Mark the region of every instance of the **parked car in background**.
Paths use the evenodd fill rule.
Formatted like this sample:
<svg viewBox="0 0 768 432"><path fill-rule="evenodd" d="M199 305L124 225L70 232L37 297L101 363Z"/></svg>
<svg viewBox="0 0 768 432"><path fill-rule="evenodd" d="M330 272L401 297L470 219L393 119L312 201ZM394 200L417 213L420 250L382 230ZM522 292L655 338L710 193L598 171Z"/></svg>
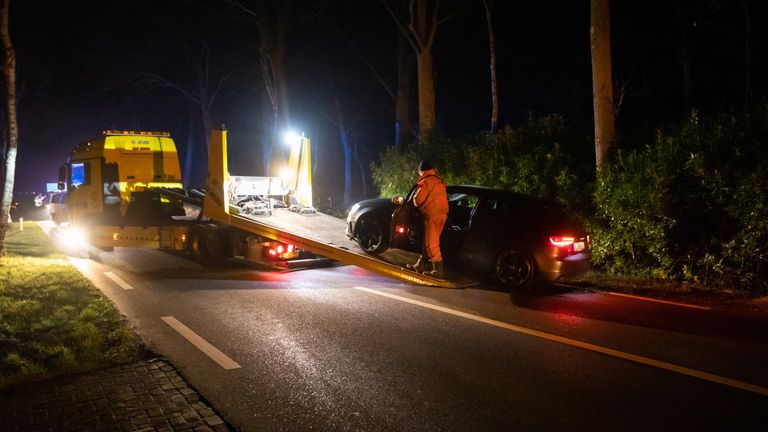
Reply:
<svg viewBox="0 0 768 432"><path fill-rule="evenodd" d="M47 197L47 206L49 215L52 221L57 225L67 221L68 215L67 217L66 199L67 197L66 192L54 192Z"/></svg>
<svg viewBox="0 0 768 432"><path fill-rule="evenodd" d="M579 274L589 270L589 238L583 225L560 204L523 194L478 186L448 186L449 214L441 238L441 250L449 268L490 276L497 282L510 289L529 288L538 280L551 281L561 277ZM405 204L399 206L386 199L372 199L359 202L352 207L347 217L346 234L356 241L365 252L378 255L391 247L420 252L423 227L418 211L412 203L414 188L405 196Z"/></svg>
<svg viewBox="0 0 768 432"><path fill-rule="evenodd" d="M10 212L11 221L17 222L22 218L29 221L34 220L46 220L48 217L44 204L45 195L32 192L16 192L13 196L13 200Z"/></svg>

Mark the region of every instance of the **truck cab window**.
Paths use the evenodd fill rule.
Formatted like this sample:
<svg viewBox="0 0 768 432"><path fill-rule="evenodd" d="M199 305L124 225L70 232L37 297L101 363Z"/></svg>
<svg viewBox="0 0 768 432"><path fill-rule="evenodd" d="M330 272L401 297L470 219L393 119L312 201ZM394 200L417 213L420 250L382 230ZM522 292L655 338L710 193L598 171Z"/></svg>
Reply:
<svg viewBox="0 0 768 432"><path fill-rule="evenodd" d="M83 162L79 163L71 163L71 185L74 187L78 187L82 185L86 185L90 184L90 170L91 166L90 162Z"/></svg>

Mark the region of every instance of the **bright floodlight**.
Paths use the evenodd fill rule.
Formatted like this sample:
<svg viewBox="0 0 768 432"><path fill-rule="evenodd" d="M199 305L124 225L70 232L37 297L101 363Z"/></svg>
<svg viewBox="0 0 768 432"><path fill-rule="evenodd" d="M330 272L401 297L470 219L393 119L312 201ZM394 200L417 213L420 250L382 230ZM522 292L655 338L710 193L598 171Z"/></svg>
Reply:
<svg viewBox="0 0 768 432"><path fill-rule="evenodd" d="M302 139L302 137L298 134L292 131L290 131L284 134L284 141L287 145L291 146L300 144Z"/></svg>
<svg viewBox="0 0 768 432"><path fill-rule="evenodd" d="M288 183L292 180L293 174L291 170L287 167L285 167L280 171L280 175L281 181L287 184Z"/></svg>

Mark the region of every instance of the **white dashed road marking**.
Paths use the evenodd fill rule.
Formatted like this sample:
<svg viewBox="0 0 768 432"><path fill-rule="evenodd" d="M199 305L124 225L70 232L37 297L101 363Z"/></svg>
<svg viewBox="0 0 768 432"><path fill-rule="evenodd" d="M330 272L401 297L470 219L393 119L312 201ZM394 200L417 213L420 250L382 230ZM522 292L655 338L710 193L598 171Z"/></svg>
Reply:
<svg viewBox="0 0 768 432"><path fill-rule="evenodd" d="M668 363L641 356L623 352L609 348L575 340L552 334L531 329L504 322L491 319L405 297L363 287L354 287L354 289L385 297L418 306L479 322L562 344L571 346L637 363L693 377L759 394L768 396L768 387L761 386L732 379Z"/></svg>
<svg viewBox="0 0 768 432"><path fill-rule="evenodd" d="M241 366L208 342L194 332L185 325L172 316L160 317L168 325L175 330L182 336L208 356L223 368L227 370L240 368Z"/></svg>
<svg viewBox="0 0 768 432"><path fill-rule="evenodd" d="M104 274L113 281L125 290L130 290L134 289L132 286L118 276L112 272L105 272Z"/></svg>

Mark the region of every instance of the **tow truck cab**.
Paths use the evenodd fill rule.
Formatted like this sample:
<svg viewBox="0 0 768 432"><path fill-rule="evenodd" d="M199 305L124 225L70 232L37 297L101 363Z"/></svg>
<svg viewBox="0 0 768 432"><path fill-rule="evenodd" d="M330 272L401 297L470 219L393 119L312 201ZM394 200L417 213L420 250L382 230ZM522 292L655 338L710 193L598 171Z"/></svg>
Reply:
<svg viewBox="0 0 768 432"><path fill-rule="evenodd" d="M71 153L68 162L59 169L59 190L68 190L67 205L70 221L86 223L94 221L104 222L115 221L126 216L133 192L141 192L153 187L182 188L182 183L177 151L173 140L168 132L143 132L106 130L99 136L77 144Z"/></svg>

